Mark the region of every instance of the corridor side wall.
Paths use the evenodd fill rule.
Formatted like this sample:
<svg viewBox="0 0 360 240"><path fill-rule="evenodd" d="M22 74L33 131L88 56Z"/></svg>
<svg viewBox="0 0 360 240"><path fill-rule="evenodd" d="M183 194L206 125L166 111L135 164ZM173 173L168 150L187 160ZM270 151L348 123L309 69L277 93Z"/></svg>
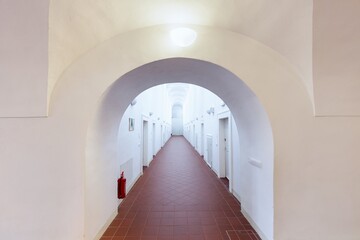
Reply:
<svg viewBox="0 0 360 240"><path fill-rule="evenodd" d="M263 239L272 239L273 231L273 225L268 223L273 222L274 214L273 209L274 205L273 198L273 171L274 167L272 133L268 117L258 101L257 97L252 94L250 90L245 87L239 89L237 102L239 102L236 109L240 109L241 119L236 123L229 108L224 101L213 93L198 87L192 87L186 106L186 113L185 136L199 154L204 156L205 161L218 177L227 177L229 180L229 189L241 203L243 213L252 225ZM224 148L224 144L220 142L227 136L226 142L227 160L225 160L221 148ZM227 129L221 130L224 119L227 121ZM228 80L224 74L221 79L222 82ZM208 141L212 141L211 148L209 150ZM202 132L202 123L204 126L204 132ZM225 135L221 131L228 131ZM208 112L213 108L214 112Z"/></svg>
<svg viewBox="0 0 360 240"><path fill-rule="evenodd" d="M105 124L108 131L117 134L110 140L98 136L99 132L91 132L92 136L88 135L88 137L99 139L103 139L87 148L86 170L85 207L86 216L85 219L85 238L90 240L100 238L117 213L117 208L121 202L117 197L117 180L120 176L121 172L124 171L126 182L126 189L128 193L143 172L143 166L148 166L156 154L170 137L171 128L170 123L170 108L164 86L149 89L137 96L135 94L132 99L126 104L127 107L123 115L119 109L116 99L109 100L105 95L100 104L104 108L100 108L98 114L108 116L106 115L112 112L117 116L112 122L106 121ZM98 126L100 133L106 127L96 118L92 124L92 127ZM143 121L147 121L147 139L144 139ZM106 144L106 149L104 153L99 154L99 148L102 144ZM145 142L147 142L147 153L143 157L143 150ZM130 126L130 119L133 121L134 125ZM153 124L155 124L155 131L153 131ZM152 112L152 117L148 114Z"/></svg>

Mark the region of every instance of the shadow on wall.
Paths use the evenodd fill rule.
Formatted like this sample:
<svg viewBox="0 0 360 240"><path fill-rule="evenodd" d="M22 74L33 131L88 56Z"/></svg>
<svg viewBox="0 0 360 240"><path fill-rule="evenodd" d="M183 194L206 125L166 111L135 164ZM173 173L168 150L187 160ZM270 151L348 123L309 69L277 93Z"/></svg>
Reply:
<svg viewBox="0 0 360 240"><path fill-rule="evenodd" d="M234 170L234 182L238 182L233 190L241 197L242 206L260 234L269 239L273 239L274 218L273 185L274 147L271 127L266 112L253 92L234 74L219 66L205 61L183 58L172 58L153 62L134 69L121 77L109 87L99 103L88 130L86 153L85 228L86 239L93 239L111 218L116 211L119 203L115 196L116 180L119 175L120 158L118 160L118 130L121 119L128 105L134 97L148 88L165 83L183 82L197 85L206 88L220 97L228 106L232 113L238 129L238 136L239 146L233 146L239 149L240 156ZM257 168L248 163L249 158L256 159L262 163L262 168Z"/></svg>

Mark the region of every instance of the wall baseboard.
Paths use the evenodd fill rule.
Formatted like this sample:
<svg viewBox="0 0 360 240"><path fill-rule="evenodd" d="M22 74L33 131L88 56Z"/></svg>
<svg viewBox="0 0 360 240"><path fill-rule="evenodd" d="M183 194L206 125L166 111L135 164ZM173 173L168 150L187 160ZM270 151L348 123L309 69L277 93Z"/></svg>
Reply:
<svg viewBox="0 0 360 240"><path fill-rule="evenodd" d="M241 203L241 198L239 194L233 189L232 188L232 193L239 202Z"/></svg>
<svg viewBox="0 0 360 240"><path fill-rule="evenodd" d="M215 173L218 178L220 178L220 176L219 172L215 169L214 170L213 166L211 166L211 170Z"/></svg>
<svg viewBox="0 0 360 240"><path fill-rule="evenodd" d="M118 208L116 208L114 212L113 212L109 218L105 223L101 229L95 237L94 240L100 240L100 239L112 222L114 220L118 213ZM128 192L129 192L141 176L141 174L139 174L134 181L130 184L128 188ZM119 203L123 202L122 201L121 199Z"/></svg>
<svg viewBox="0 0 360 240"><path fill-rule="evenodd" d="M138 175L134 180L128 187L128 193L132 188L142 175L143 174L138 174Z"/></svg>
<svg viewBox="0 0 360 240"><path fill-rule="evenodd" d="M268 239L260 229L250 216L243 207L241 207L241 211L244 216L248 221L250 224L255 230L262 240L274 240L272 239Z"/></svg>
<svg viewBox="0 0 360 240"><path fill-rule="evenodd" d="M106 222L98 233L95 237L94 240L100 240L102 236L110 225L117 215L118 213L117 209L116 208L115 212L113 212Z"/></svg>

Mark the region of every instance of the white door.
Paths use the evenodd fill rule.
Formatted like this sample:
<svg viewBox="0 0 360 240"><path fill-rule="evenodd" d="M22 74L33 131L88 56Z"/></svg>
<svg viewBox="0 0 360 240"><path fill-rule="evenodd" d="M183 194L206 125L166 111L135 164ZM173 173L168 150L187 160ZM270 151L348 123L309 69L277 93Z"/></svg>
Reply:
<svg viewBox="0 0 360 240"><path fill-rule="evenodd" d="M201 126L201 137L200 135L201 143L201 155L204 156L204 151L205 153L204 148L204 123L202 123Z"/></svg>
<svg viewBox="0 0 360 240"><path fill-rule="evenodd" d="M156 127L155 123L153 123L152 138L153 142L152 140L153 154L154 157L156 154Z"/></svg>
<svg viewBox="0 0 360 240"><path fill-rule="evenodd" d="M229 128L229 118L222 118L224 119L219 119L219 140L218 138L219 144L219 162L220 166L219 173L220 177L226 177L230 180L230 170L229 149Z"/></svg>
<svg viewBox="0 0 360 240"><path fill-rule="evenodd" d="M163 125L161 125L160 138L161 147L163 147Z"/></svg>
<svg viewBox="0 0 360 240"><path fill-rule="evenodd" d="M192 137L193 135L192 139L192 143L194 148L196 147L196 136L195 125L193 125L193 133Z"/></svg>
<svg viewBox="0 0 360 240"><path fill-rule="evenodd" d="M206 140L207 144L207 161L210 167L212 167L212 160L213 144L213 140L212 136L208 135Z"/></svg>
<svg viewBox="0 0 360 240"><path fill-rule="evenodd" d="M143 121L143 139L142 143L143 147L142 155L143 157L143 166L147 166L148 164L148 121Z"/></svg>

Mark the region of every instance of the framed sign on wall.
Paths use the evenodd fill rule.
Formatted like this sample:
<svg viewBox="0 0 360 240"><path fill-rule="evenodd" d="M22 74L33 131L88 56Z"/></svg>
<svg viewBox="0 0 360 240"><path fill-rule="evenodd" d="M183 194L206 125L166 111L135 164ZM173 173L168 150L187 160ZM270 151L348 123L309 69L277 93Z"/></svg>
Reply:
<svg viewBox="0 0 360 240"><path fill-rule="evenodd" d="M134 131L135 119L133 118L129 118L129 131Z"/></svg>

